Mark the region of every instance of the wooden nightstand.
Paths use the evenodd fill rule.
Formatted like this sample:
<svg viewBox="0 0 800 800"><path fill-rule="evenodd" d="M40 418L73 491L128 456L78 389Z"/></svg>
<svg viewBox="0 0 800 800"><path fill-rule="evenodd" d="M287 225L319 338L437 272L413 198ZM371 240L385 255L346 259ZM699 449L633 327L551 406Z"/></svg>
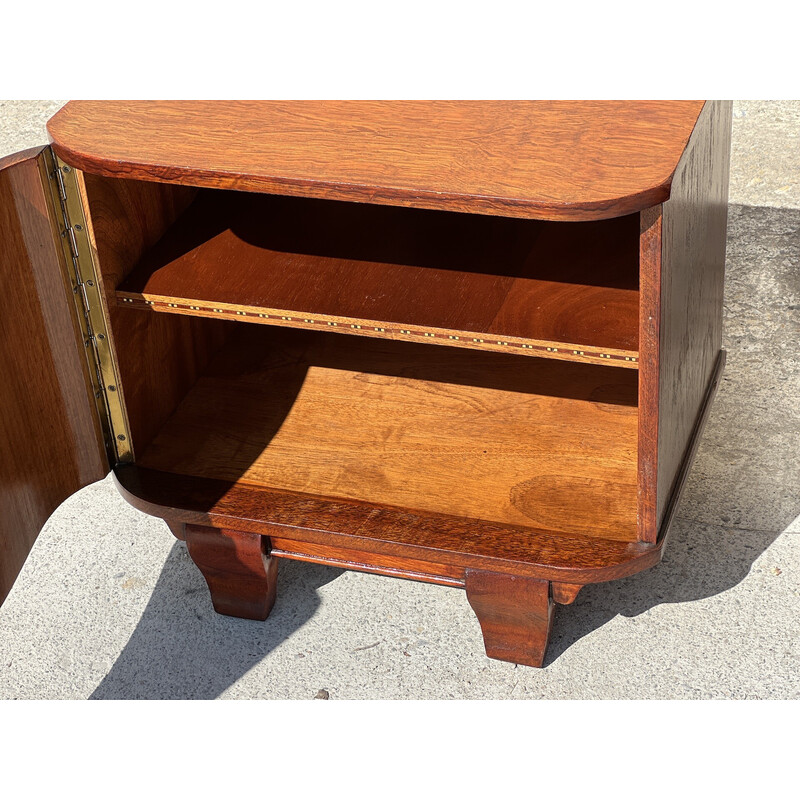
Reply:
<svg viewBox="0 0 800 800"><path fill-rule="evenodd" d="M656 564L725 359L720 347L731 111L727 102L72 102L48 123L53 145L0 160L1 375L0 598L7 592L44 521L63 498L113 469L121 492L135 507L165 519L207 579L215 608L222 613L264 620L274 603L279 558L297 559L462 587L482 626L488 656L535 666L543 663L555 603L570 604L584 584L619 578Z"/></svg>

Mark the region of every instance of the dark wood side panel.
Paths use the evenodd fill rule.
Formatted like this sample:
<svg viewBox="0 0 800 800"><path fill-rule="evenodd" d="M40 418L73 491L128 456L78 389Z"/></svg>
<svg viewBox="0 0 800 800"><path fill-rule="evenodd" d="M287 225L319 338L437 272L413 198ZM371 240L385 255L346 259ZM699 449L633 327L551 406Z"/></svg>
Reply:
<svg viewBox="0 0 800 800"><path fill-rule="evenodd" d="M51 209L39 169L40 148L0 160L0 367L0 602L6 597L43 524L56 507L73 492L105 475L108 467L93 403L87 388L85 357L71 309L71 300L62 269L62 256L51 225Z"/></svg>
<svg viewBox="0 0 800 800"><path fill-rule="evenodd" d="M721 348L723 288L726 239L731 117L731 102L715 101L706 104L674 177L670 199L663 206L660 277L661 287L658 374L658 465L655 525L645 532L645 541L655 541L684 460L717 364Z"/></svg>
<svg viewBox="0 0 800 800"><path fill-rule="evenodd" d="M116 288L146 251L154 245L194 199L196 190L190 187L105 178L84 173L83 182L91 236L102 277L102 290L108 309L110 326L129 423L134 454L144 449L187 392L225 337L225 324L219 321L164 315L145 315L117 306L114 301Z"/></svg>

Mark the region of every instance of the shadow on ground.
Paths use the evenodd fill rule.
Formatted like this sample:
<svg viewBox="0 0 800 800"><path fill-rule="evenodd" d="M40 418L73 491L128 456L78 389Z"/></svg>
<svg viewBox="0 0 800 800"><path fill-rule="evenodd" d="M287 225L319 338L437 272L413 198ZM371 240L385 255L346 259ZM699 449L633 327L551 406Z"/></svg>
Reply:
<svg viewBox="0 0 800 800"><path fill-rule="evenodd" d="M634 617L664 603L682 603L705 599L729 590L746 578L754 562L779 536L779 532L731 530L720 526L700 525L692 521L678 519L674 522L663 560L657 567L635 576L605 584L596 584L585 587L573 605L557 608L551 642L547 652L546 666L558 659L568 648L618 615Z"/></svg>
<svg viewBox="0 0 800 800"><path fill-rule="evenodd" d="M320 601L316 590L340 575L342 570L319 565L285 561L280 562L276 603L268 620L261 622L223 617L214 612L206 583L189 557L184 543L176 541L165 562L153 593L133 634L110 671L92 694L90 699L215 699L314 616Z"/></svg>

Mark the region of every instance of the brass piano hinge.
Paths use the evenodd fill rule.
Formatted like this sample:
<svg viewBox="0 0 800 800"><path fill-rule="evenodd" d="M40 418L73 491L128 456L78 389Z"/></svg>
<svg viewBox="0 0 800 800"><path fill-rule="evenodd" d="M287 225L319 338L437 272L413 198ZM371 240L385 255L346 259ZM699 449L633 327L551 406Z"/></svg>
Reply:
<svg viewBox="0 0 800 800"><path fill-rule="evenodd" d="M57 219L56 221L87 359L89 375L109 459L111 465L133 461L133 456L126 416L119 388L119 377L108 332L108 325L101 297L95 257L88 234L86 219L74 169L58 158L50 148L46 148L40 163L45 183L49 186Z"/></svg>

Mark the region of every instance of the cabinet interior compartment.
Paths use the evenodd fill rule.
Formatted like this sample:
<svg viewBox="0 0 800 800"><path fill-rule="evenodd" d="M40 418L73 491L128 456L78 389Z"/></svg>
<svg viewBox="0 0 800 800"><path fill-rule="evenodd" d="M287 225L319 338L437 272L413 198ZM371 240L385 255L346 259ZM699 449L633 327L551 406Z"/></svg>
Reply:
<svg viewBox="0 0 800 800"><path fill-rule="evenodd" d="M498 352L431 337L404 340L385 331L366 336L357 328L287 324L244 325L229 315L150 307L168 313L149 313L123 300L133 286L183 287L165 298L207 293L269 306L278 295L292 308L349 314L379 309L381 319L496 331L502 320L529 338L533 333L627 348L636 354L638 315L638 219L628 217L596 223L553 223L250 195L86 175L86 188L104 292L109 299L109 317L137 467L181 481L189 494L205 480L236 494L272 492L271 497L312 498L334 527L338 522L337 502L412 514L414 529L437 531L443 519L455 520L464 547L516 548L514 558L523 558L533 536L548 534L626 542L637 541L637 363L587 362L562 354L541 358L520 348Z"/></svg>
<svg viewBox="0 0 800 800"><path fill-rule="evenodd" d="M179 315L217 317L280 326L311 328L477 349L519 351L523 354L591 362L606 360L635 369L638 361L638 215L591 222L552 222L219 190L203 189L115 287L118 305Z"/></svg>
<svg viewBox="0 0 800 800"><path fill-rule="evenodd" d="M550 531L632 541L636 539L637 434L636 371L351 336L332 336L328 333L240 326L227 345L216 355L137 461L140 466L164 472L335 499L342 499Z"/></svg>

